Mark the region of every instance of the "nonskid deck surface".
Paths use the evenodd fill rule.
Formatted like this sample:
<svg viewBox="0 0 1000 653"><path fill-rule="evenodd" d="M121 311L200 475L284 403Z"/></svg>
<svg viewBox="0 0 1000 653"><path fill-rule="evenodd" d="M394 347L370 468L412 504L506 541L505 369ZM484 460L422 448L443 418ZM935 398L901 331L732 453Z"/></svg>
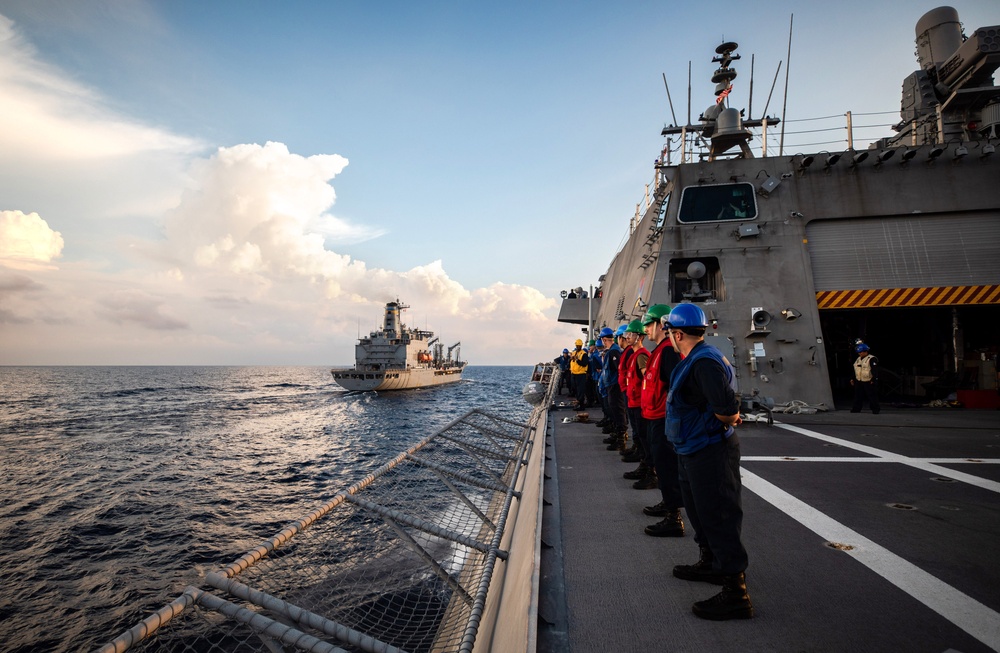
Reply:
<svg viewBox="0 0 1000 653"><path fill-rule="evenodd" d="M546 500L554 502L555 522L549 515L542 539L561 548L551 560L562 558L565 604L558 602L559 573L543 557L543 581L554 593L543 594L541 616L554 625L541 628L540 643L580 653L587 651L958 651L965 653L1000 649L1000 413L981 411L884 411L878 416L840 411L812 416L780 416L778 425L745 424L738 429L743 453L744 540L751 560L746 579L757 616L749 621L714 623L693 616L690 604L713 595L718 587L673 578L672 566L693 563L699 554L690 529L684 538L655 538L643 534L643 527L656 520L642 515L642 507L659 502L658 491L637 491L620 475L634 468L607 449L593 423L561 423L571 410L550 411L554 445L550 447ZM600 410L590 410L591 420L601 419Z"/></svg>

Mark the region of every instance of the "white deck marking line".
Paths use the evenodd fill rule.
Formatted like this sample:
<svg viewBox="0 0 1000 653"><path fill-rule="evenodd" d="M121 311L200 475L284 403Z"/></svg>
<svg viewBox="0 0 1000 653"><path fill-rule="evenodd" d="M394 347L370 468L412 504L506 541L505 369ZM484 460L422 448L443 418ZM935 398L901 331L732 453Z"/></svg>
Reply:
<svg viewBox="0 0 1000 653"><path fill-rule="evenodd" d="M775 423L777 427L817 439L833 443L881 458L927 471L939 476L955 479L980 488L995 492L1000 493L1000 483L962 472L957 471L917 458L911 458L898 454L815 432L792 425Z"/></svg>
<svg viewBox="0 0 1000 653"><path fill-rule="evenodd" d="M894 459L878 457L818 456L741 456L742 461L755 462L771 462L775 461L792 462L850 462L873 463L898 463L899 461ZM951 464L1000 464L1000 459L932 458L912 458L908 460L926 463Z"/></svg>
<svg viewBox="0 0 1000 653"><path fill-rule="evenodd" d="M843 551L915 599L995 651L1000 651L1000 614L846 526L840 523L757 475L741 468L744 486L827 541L853 545L853 550Z"/></svg>

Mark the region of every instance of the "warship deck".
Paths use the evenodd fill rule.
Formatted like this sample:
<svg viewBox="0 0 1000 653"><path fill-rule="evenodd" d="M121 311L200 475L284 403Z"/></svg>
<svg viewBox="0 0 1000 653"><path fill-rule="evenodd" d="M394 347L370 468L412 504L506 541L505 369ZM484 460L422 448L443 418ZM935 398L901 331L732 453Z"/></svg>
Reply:
<svg viewBox="0 0 1000 653"><path fill-rule="evenodd" d="M1000 412L920 409L896 410L885 406L879 416L839 411L814 415L777 416L775 425L745 424L738 429L743 455L744 541L751 559L746 578L756 617L747 621L707 622L692 615L691 604L717 593L718 587L672 578L672 565L695 562L698 552L689 527L685 538L655 538L643 534L643 527L656 520L642 515L642 507L659 502L658 491L635 491L621 473L634 469L608 450L594 424L601 411L590 409L591 423L562 423L572 410L551 410L548 443L542 540L550 547L543 550L538 650L586 651L879 651L976 652L1000 649Z"/></svg>

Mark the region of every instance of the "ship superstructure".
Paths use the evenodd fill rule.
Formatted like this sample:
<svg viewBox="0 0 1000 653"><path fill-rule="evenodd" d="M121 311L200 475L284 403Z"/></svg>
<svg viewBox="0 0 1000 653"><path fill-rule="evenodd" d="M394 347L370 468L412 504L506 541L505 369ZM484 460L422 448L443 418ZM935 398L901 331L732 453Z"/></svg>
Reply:
<svg viewBox="0 0 1000 653"><path fill-rule="evenodd" d="M747 144L779 121L775 118L743 119L740 110L725 105L735 75L736 42L722 43L715 52L719 68L712 78L717 99L696 124L663 128L669 153L675 138L680 138L680 164L661 156L647 209L632 226L630 236L589 298L564 298L559 320L596 328L635 319L652 303L698 302L710 319L709 340L734 362L742 395L781 403L795 400L832 406L835 395L848 389L856 339L867 341L880 358L884 393L940 399L957 390L997 394L996 358L1000 340L1000 158L994 155L1000 130L1000 90L991 77L1000 64L1000 26L980 28L965 38L954 9L945 6L927 13L916 25L920 70L905 80L897 135L874 142L868 149L802 153L754 157ZM699 154L687 149L700 140L707 145Z"/></svg>
<svg viewBox="0 0 1000 653"><path fill-rule="evenodd" d="M401 312L409 307L398 300L385 304L382 328L359 339L356 348L356 367L331 370L334 380L343 387L351 391L396 390L417 388L459 381L466 362L460 360L460 341L446 348L432 332L408 327L401 320Z"/></svg>

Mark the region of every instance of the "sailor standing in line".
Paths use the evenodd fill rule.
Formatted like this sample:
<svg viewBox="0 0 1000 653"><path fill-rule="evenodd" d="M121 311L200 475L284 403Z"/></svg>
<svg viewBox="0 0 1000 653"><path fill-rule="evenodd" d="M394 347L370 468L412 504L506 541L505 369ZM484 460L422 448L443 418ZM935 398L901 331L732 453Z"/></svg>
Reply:
<svg viewBox="0 0 1000 653"><path fill-rule="evenodd" d="M622 396L621 406L623 427L627 431L632 421L629 414L628 387L628 372L634 353L629 340L630 336L627 332L628 325L624 324L619 326L615 333L618 344L622 351L619 364L618 375L619 388ZM628 463L641 461L641 455L638 450L634 427L631 432L632 436L630 446L622 454L622 461ZM626 434L625 439L629 439Z"/></svg>
<svg viewBox="0 0 1000 653"><path fill-rule="evenodd" d="M741 540L742 518L739 440L734 429L741 421L738 402L733 389L734 371L720 351L705 342L706 317L702 309L691 303L677 305L663 321L670 332L674 347L683 358L673 371L667 402L666 434L677 452L680 482L686 511L700 549L700 559L694 565L676 565L672 572L676 578L722 585L722 591L711 598L693 604L692 610L698 617L714 620L745 619L753 617L753 608L746 590L745 572L749 558Z"/></svg>
<svg viewBox="0 0 1000 653"><path fill-rule="evenodd" d="M586 408L586 399L588 364L588 354L582 347L584 342L580 339L575 340L575 348L571 354L570 368L573 394L574 393L578 403L578 408L582 409Z"/></svg>
<svg viewBox="0 0 1000 653"><path fill-rule="evenodd" d="M632 486L643 490L641 482L652 476L650 487L655 487L655 474L652 470L652 462L647 440L647 427L641 411L642 381L650 354L643 345L644 330L639 319L629 322L626 333L629 349L632 353L626 366L628 417L631 424L639 466L634 470L623 474L623 478L636 481L637 485Z"/></svg>
<svg viewBox="0 0 1000 653"><path fill-rule="evenodd" d="M619 381L621 355L622 351L617 342L617 332L608 327L604 327L600 333L600 337L604 345L603 366L600 382L600 386L603 390L607 414L611 416L612 431L610 440L606 442L608 450L624 451L627 439L627 425L624 400Z"/></svg>
<svg viewBox="0 0 1000 653"><path fill-rule="evenodd" d="M662 516L662 520L645 527L644 532L649 535L659 537L682 537L684 533L684 523L679 510L683 505L678 476L678 458L665 433L666 403L670 374L680 360L671 345L670 338L661 323L661 318L670 313L670 307L663 304L656 304L649 307L642 320L646 335L656 345L649 357L642 382L641 409L647 425L647 439L650 449L661 500L658 504L644 508L643 513L649 516ZM643 487L637 484L632 487Z"/></svg>
<svg viewBox="0 0 1000 653"><path fill-rule="evenodd" d="M570 367L571 358L569 350L564 348L561 355L554 360L560 370L560 383L557 394L561 396L563 387L566 386L571 397L573 393L571 382Z"/></svg>
<svg viewBox="0 0 1000 653"><path fill-rule="evenodd" d="M851 385L855 387L854 400L851 412L856 414L861 411L866 396L873 414L879 414L880 410L877 385L878 365L877 358L869 353L870 347L862 342L858 342L855 348L859 358L853 363L854 377L851 381Z"/></svg>

